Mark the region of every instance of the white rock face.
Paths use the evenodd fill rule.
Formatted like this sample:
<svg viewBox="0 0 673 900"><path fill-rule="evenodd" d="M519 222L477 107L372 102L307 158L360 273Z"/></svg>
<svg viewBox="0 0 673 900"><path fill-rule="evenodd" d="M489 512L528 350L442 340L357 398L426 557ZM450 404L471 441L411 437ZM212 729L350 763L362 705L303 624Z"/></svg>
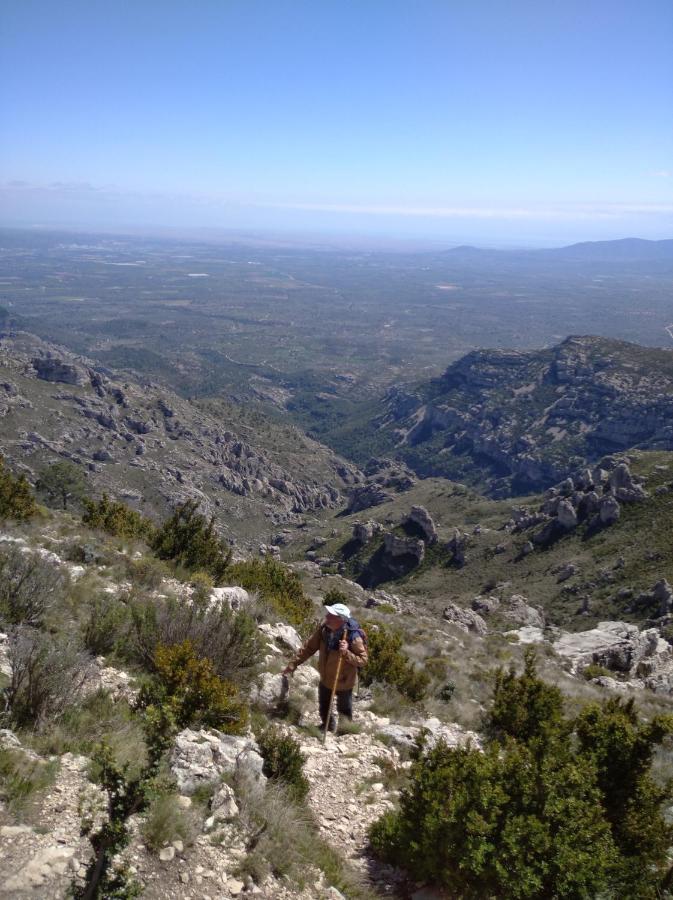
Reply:
<svg viewBox="0 0 673 900"><path fill-rule="evenodd" d="M485 635L488 629L485 620L478 613L472 610L466 609L450 602L445 608L443 612L443 618L447 621L464 631L475 633L481 635Z"/></svg>
<svg viewBox="0 0 673 900"><path fill-rule="evenodd" d="M272 708L287 697L289 689L288 677L278 674L273 674L266 672L259 677L257 684L253 685L250 694L250 700L268 709Z"/></svg>
<svg viewBox="0 0 673 900"><path fill-rule="evenodd" d="M171 770L175 776L180 793L190 795L200 786L217 782L224 773L250 773L263 778L261 774L263 763L255 741L245 736L226 735L214 730L204 730L196 731L185 729L177 735L171 758Z"/></svg>
<svg viewBox="0 0 673 900"><path fill-rule="evenodd" d="M235 797L234 792L228 784L222 783L213 796L211 802L211 811L215 821L223 821L234 818L239 814L239 809Z"/></svg>
<svg viewBox="0 0 673 900"><path fill-rule="evenodd" d="M210 603L221 607L223 603L227 605L234 611L237 611L249 604L250 600L250 595L244 588L237 586L231 586L229 587L221 587L213 588L210 595Z"/></svg>
<svg viewBox="0 0 673 900"><path fill-rule="evenodd" d="M273 625L264 623L259 626L260 631L275 642L295 652L302 646L302 640L296 629L289 625L282 623L277 623Z"/></svg>
<svg viewBox="0 0 673 900"><path fill-rule="evenodd" d="M479 737L475 732L464 730L460 725L443 723L438 718L430 718L409 725L391 724L382 726L379 731L386 736L395 745L406 747L412 747L421 731L425 730L429 732L426 742L426 748L431 750L440 740L444 740L449 747L465 746L469 741L473 747L481 749L482 745Z"/></svg>
<svg viewBox="0 0 673 900"><path fill-rule="evenodd" d="M542 628L528 625L530 626L524 626L519 629L505 632L505 636L514 636L518 639L519 643L528 644L540 643L544 641L544 632Z"/></svg>
<svg viewBox="0 0 673 900"><path fill-rule="evenodd" d="M601 622L596 628L575 634L563 632L553 646L554 650L569 661L573 673L590 664L594 663L641 680L643 685L656 691L669 692L673 689L673 647L660 637L658 631L654 628L641 631L629 622Z"/></svg>

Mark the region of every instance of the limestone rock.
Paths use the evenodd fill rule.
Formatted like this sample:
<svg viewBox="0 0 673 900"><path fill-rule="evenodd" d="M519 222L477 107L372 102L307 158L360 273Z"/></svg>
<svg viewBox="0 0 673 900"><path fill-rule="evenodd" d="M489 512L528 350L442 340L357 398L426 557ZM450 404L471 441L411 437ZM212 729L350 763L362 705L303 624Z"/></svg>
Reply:
<svg viewBox="0 0 673 900"><path fill-rule="evenodd" d="M557 521L565 529L570 530L576 527L578 523L577 513L569 500L564 499L559 502L557 509Z"/></svg>
<svg viewBox="0 0 673 900"><path fill-rule="evenodd" d="M393 496L377 484L359 485L352 489L347 510L348 514L356 513L361 511L393 500Z"/></svg>
<svg viewBox="0 0 673 900"><path fill-rule="evenodd" d="M186 728L176 736L170 762L171 770L176 779L180 793L189 795L199 787L219 781L223 774L243 771L258 770L260 776L263 763L255 741L243 736L226 735L214 730L206 730L194 731Z"/></svg>
<svg viewBox="0 0 673 900"><path fill-rule="evenodd" d="M648 495L641 485L635 482L629 467L626 463L621 463L613 469L609 476L609 483L611 491L616 499L621 502L636 502L645 498Z"/></svg>
<svg viewBox="0 0 673 900"><path fill-rule="evenodd" d="M243 608L250 603L250 596L247 590L238 586L231 586L227 587L217 587L212 589L210 596L210 600L211 604L221 606L224 604L228 605L233 611L237 611Z"/></svg>
<svg viewBox="0 0 673 900"><path fill-rule="evenodd" d="M63 383L73 385L82 385L88 380L86 370L82 367L68 363L59 358L35 358L32 363L38 378L45 381L56 383Z"/></svg>
<svg viewBox="0 0 673 900"><path fill-rule="evenodd" d="M423 560L425 553L425 546L423 541L413 538L402 537L388 531L384 536L384 545L385 553L391 557L408 556L408 555L416 557L418 564Z"/></svg>
<svg viewBox="0 0 673 900"><path fill-rule="evenodd" d="M418 527L422 533L423 538L429 546L437 542L438 536L435 524L427 509L422 506L413 506L405 521Z"/></svg>
<svg viewBox="0 0 673 900"><path fill-rule="evenodd" d="M593 663L626 675L643 679L646 686L654 690L670 691L673 687L673 647L661 638L655 628L640 631L637 626L623 622L601 622L595 629L572 634L563 631L553 646L557 653L568 660L573 671L580 670Z"/></svg>
<svg viewBox="0 0 673 900"><path fill-rule="evenodd" d="M257 684L253 685L250 694L250 700L269 710L273 709L279 703L286 698L289 690L288 678L280 674L273 674L266 672L259 676Z"/></svg>
<svg viewBox="0 0 673 900"><path fill-rule="evenodd" d="M598 513L601 525L608 526L615 523L620 517L621 511L619 503L613 496L606 496L601 499Z"/></svg>
<svg viewBox="0 0 673 900"><path fill-rule="evenodd" d="M450 623L455 625L463 631L483 635L487 633L487 626L482 616L472 610L468 610L450 602L445 608L443 612L443 618Z"/></svg>
<svg viewBox="0 0 673 900"><path fill-rule="evenodd" d="M353 540L364 546L372 540L374 535L374 523L370 522L365 523L354 523L352 531Z"/></svg>
<svg viewBox="0 0 673 900"><path fill-rule="evenodd" d="M465 565L466 557L466 550L469 538L457 528L454 528L453 537L447 542L447 548L453 555L452 561L456 566L461 567Z"/></svg>
<svg viewBox="0 0 673 900"><path fill-rule="evenodd" d="M211 811L215 821L222 821L234 818L239 815L239 809L236 801L234 792L228 784L222 783L218 788L212 798L210 805Z"/></svg>
<svg viewBox="0 0 673 900"><path fill-rule="evenodd" d="M280 622L273 625L266 623L259 625L259 630L268 637L278 644L291 650L296 652L301 647L303 642L299 634L292 626Z"/></svg>

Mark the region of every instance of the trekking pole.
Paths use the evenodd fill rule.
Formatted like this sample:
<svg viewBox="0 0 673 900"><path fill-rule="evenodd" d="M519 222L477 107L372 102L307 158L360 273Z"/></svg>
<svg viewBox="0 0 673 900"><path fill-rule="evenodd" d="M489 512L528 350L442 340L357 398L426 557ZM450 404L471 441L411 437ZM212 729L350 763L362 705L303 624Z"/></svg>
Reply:
<svg viewBox="0 0 673 900"><path fill-rule="evenodd" d="M329 707L326 719L323 737L323 745L325 744L330 722L338 682L343 659L343 657L340 653L334 681L331 693ZM343 638L343 634L341 639Z"/></svg>

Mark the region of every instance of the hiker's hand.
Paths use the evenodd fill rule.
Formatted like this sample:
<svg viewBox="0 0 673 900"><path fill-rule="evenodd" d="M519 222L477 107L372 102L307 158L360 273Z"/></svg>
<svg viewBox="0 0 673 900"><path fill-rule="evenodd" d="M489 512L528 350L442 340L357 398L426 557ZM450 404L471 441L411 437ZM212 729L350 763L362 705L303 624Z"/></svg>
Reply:
<svg viewBox="0 0 673 900"><path fill-rule="evenodd" d="M341 640L339 644L339 651L342 657L345 656L348 651L348 642L345 640Z"/></svg>

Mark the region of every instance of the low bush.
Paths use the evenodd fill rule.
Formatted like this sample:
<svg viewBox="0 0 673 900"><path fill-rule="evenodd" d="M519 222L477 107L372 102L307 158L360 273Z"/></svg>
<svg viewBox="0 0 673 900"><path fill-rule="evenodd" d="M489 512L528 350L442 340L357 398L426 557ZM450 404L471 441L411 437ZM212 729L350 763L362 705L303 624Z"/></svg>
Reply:
<svg viewBox="0 0 673 900"><path fill-rule="evenodd" d="M402 649L403 639L399 633L385 626L371 623L362 623L368 635L369 661L366 667L362 670L361 681L366 685L376 682L381 682L394 686L404 695L414 701L421 700L425 695L431 679L426 672L416 668Z"/></svg>
<svg viewBox="0 0 673 900"><path fill-rule="evenodd" d="M154 669L157 647L161 645L177 645L189 640L198 656L210 660L217 676L238 682L248 681L260 660L262 643L254 619L244 611L233 612L226 603L209 605L194 600L190 603L169 599L148 600L133 596L130 601L132 624L132 635L126 651L150 671Z"/></svg>
<svg viewBox="0 0 673 900"><path fill-rule="evenodd" d="M249 784L236 785L237 795L243 821L251 837L246 854L237 872L239 876L249 875L259 884L270 872L279 878L285 878L300 889L306 884L313 868L324 872L326 882L335 887L351 900L373 900L376 895L367 885L364 878L344 861L343 854L319 835L316 825L305 805L294 802L283 783L277 781L268 783L263 791L249 789Z"/></svg>
<svg viewBox="0 0 673 900"><path fill-rule="evenodd" d="M141 830L144 842L152 851L157 852L163 847L178 839L182 840L186 844L193 840L195 833L194 823L189 815L178 803L178 796L174 793L159 793L149 804Z"/></svg>
<svg viewBox="0 0 673 900"><path fill-rule="evenodd" d="M156 533L156 528L151 521L122 502L112 500L105 493L98 502L88 499L84 500L85 512L82 518L83 523L90 527L99 529L116 537L149 541L153 539Z"/></svg>
<svg viewBox="0 0 673 900"><path fill-rule="evenodd" d="M131 617L128 605L106 593L93 598L89 604L87 617L82 628L83 643L87 650L95 656L111 654L118 646L120 642L125 640L129 632Z"/></svg>
<svg viewBox="0 0 673 900"><path fill-rule="evenodd" d="M40 794L52 784L58 769L58 763L34 759L20 750L0 749L0 798L6 810L15 818L21 820L25 819L36 805Z"/></svg>
<svg viewBox="0 0 673 900"><path fill-rule="evenodd" d="M263 559L252 559L235 563L229 567L228 576L231 583L237 584L250 591L258 592L262 601L270 605L279 617L298 627L302 632L307 632L315 621L315 611L312 601L305 595L300 578L283 564L268 556Z"/></svg>
<svg viewBox="0 0 673 900"><path fill-rule="evenodd" d="M58 568L35 553L24 553L17 546L10 546L0 552L0 624L5 628L22 625L38 627L42 625L49 611L64 600L65 595L66 579Z"/></svg>
<svg viewBox="0 0 673 900"><path fill-rule="evenodd" d="M200 570L208 573L216 584L221 584L225 579L231 558L231 547L216 533L213 517L208 521L205 517L197 512L198 502L190 500L178 506L175 512L156 532L151 541L151 548L160 559L172 561L190 571Z"/></svg>
<svg viewBox="0 0 673 900"><path fill-rule="evenodd" d="M125 703L114 701L108 692L98 691L67 708L57 721L49 723L49 727L40 732L30 734L30 745L41 754L60 756L67 752L90 757L105 739L120 763L132 762L136 764L145 760L146 752L142 717Z"/></svg>
<svg viewBox="0 0 673 900"><path fill-rule="evenodd" d="M210 726L230 734L239 734L245 731L248 721L248 710L235 685L218 677L215 673L211 660L199 657L191 641L187 640L179 644L169 646L159 645L156 650L154 663L156 673L148 684L141 689L138 704L139 708L158 707L167 709L178 728L192 726Z"/></svg>
<svg viewBox="0 0 673 900"><path fill-rule="evenodd" d="M303 772L303 766L306 758L301 751L299 743L291 736L285 734L279 729L275 727L268 727L258 738L260 752L264 760L263 774L273 781L279 781L286 785L289 794L293 800L300 801L306 797L309 789L309 784Z"/></svg>
<svg viewBox="0 0 673 900"><path fill-rule="evenodd" d="M29 519L37 513L37 506L29 484L24 474L18 477L14 476L6 466L4 459L0 455L0 521L11 519L18 521Z"/></svg>
<svg viewBox="0 0 673 900"><path fill-rule="evenodd" d="M490 739L483 753L473 748L450 748L441 741L432 749L417 748L408 786L402 791L399 812L388 812L374 824L369 834L374 850L387 861L406 867L414 877L435 882L457 897L570 898L606 897L655 898L664 895L670 864L666 854L673 832L662 816L662 804L671 797L670 787L655 787L650 771L653 751L673 730L673 718L659 717L646 724L639 721L633 704L616 699L588 707L575 721L564 717L560 692L537 677L534 653L527 652L524 674L517 676L513 670L498 673L489 721Z"/></svg>
<svg viewBox="0 0 673 900"><path fill-rule="evenodd" d="M591 680L600 677L614 677L614 673L602 666L593 663L586 666L581 673L586 680Z"/></svg>
<svg viewBox="0 0 673 900"><path fill-rule="evenodd" d="M127 575L136 589L148 591L154 591L159 589L164 581L172 575L167 565L162 561L150 556L142 556L141 558L132 560L128 564Z"/></svg>
<svg viewBox="0 0 673 900"><path fill-rule="evenodd" d="M33 628L22 626L10 632L8 654L12 672L9 684L4 690L6 716L13 725L41 729L46 723L58 720L81 696L83 687L92 674L92 660L73 639L63 636L53 636Z"/></svg>

